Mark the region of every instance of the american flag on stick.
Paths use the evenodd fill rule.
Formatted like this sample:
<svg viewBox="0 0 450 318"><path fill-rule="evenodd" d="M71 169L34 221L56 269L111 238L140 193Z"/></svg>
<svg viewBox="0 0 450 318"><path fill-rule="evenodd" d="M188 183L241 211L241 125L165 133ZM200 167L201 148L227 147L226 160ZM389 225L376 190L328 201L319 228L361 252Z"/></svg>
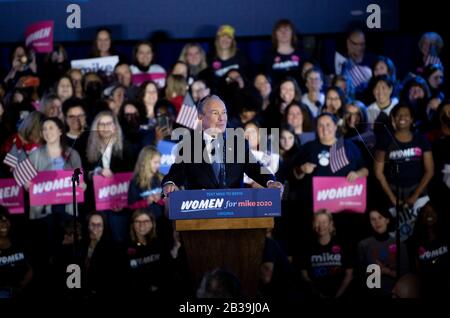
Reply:
<svg viewBox="0 0 450 318"><path fill-rule="evenodd" d="M196 106L190 94L188 93L187 93L184 98L182 106L180 110L176 119L176 123L177 123L191 129L196 129L196 128L198 124L198 114Z"/></svg>
<svg viewBox="0 0 450 318"><path fill-rule="evenodd" d="M22 186L30 181L37 175L37 171L29 159L25 152L25 151L17 149L16 145L13 146L6 156L3 162L7 165L12 168L13 172L13 176L16 182L20 186Z"/></svg>
<svg viewBox="0 0 450 318"><path fill-rule="evenodd" d="M331 147L330 152L330 167L333 173L334 173L341 169L349 164L348 158L347 158L345 150L344 140L343 138L339 138L335 144Z"/></svg>

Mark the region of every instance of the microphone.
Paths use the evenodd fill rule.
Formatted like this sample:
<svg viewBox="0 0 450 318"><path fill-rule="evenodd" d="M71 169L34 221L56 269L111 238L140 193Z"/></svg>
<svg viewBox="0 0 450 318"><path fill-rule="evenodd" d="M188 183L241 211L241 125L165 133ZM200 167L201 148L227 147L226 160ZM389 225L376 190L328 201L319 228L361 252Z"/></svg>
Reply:
<svg viewBox="0 0 450 318"><path fill-rule="evenodd" d="M78 186L80 181L79 176L83 174L80 168L75 168L74 173L73 171L72 181L76 182Z"/></svg>

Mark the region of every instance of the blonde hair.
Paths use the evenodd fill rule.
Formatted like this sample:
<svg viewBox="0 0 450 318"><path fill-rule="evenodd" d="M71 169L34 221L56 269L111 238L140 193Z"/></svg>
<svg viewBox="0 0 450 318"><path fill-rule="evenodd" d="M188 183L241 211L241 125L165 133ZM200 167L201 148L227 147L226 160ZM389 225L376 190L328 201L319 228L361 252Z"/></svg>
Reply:
<svg viewBox="0 0 450 318"><path fill-rule="evenodd" d="M22 122L18 128L18 133L27 143L33 142L42 143L41 128L41 123L45 117L42 113L37 111L32 111Z"/></svg>
<svg viewBox="0 0 450 318"><path fill-rule="evenodd" d="M331 232L331 236L333 236L336 234L336 230L335 228L332 214L328 210L324 209L320 209L314 213L313 222L313 226L314 230L316 228L315 224L316 220L319 216L325 215L328 219L330 223Z"/></svg>
<svg viewBox="0 0 450 318"><path fill-rule="evenodd" d="M161 156L160 152L158 151L156 147L152 146L144 146L140 152L135 166L133 174L133 178L137 181L138 186L141 188L145 188L149 187L152 178L155 176L162 182L162 175L159 171L154 176L151 170L151 160L157 155Z"/></svg>
<svg viewBox="0 0 450 318"><path fill-rule="evenodd" d="M179 60L186 63L187 64L189 69L191 69L191 67L188 63L187 58L187 53L189 49L194 47L198 49L200 53L201 57L201 61L198 67L198 72L202 71L207 68L206 55L205 51L204 50L199 43L187 43L183 48L178 59ZM193 74L196 75L198 74Z"/></svg>
<svg viewBox="0 0 450 318"><path fill-rule="evenodd" d="M187 90L187 83L185 78L181 75L178 75L172 74L167 77L167 82L165 90L165 94L167 99L170 99L177 96L183 96L186 94Z"/></svg>
<svg viewBox="0 0 450 318"><path fill-rule="evenodd" d="M92 129L89 135L88 139L87 154L87 158L90 163L94 163L99 160L106 148L107 144L104 143L100 137L97 130L98 124L101 118L108 116L112 118L115 126L115 135L111 138L114 143L112 150L112 154L122 158L123 153L123 133L117 118L112 111L107 110L99 112L92 123Z"/></svg>
<svg viewBox="0 0 450 318"><path fill-rule="evenodd" d="M231 57L234 57L236 55L237 51L237 43L235 37L231 37L232 41L232 43L230 47L230 53ZM214 41L215 49L215 53L216 57L220 57L219 54L219 53L221 50L219 43L219 40L220 36L218 33L215 38L215 43Z"/></svg>

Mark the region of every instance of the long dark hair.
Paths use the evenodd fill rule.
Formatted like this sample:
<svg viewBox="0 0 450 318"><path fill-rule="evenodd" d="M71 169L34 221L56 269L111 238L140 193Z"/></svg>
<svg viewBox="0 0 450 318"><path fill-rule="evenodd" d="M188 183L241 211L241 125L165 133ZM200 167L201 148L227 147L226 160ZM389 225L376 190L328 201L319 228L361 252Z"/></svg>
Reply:
<svg viewBox="0 0 450 318"><path fill-rule="evenodd" d="M91 50L91 57L100 57L100 51L98 50L97 43L97 38L100 32L104 32L108 33L110 40L110 44L109 53L110 55L114 55L115 51L114 52L113 46L112 33L110 29L105 27L100 27L102 28L97 29L93 42Z"/></svg>
<svg viewBox="0 0 450 318"><path fill-rule="evenodd" d="M62 133L60 137L60 144L62 152L63 157L67 160L66 155L69 151L69 147L67 141L65 131L65 126L64 124L59 118L55 117L47 117L42 120L41 128L41 132L42 131L44 123L50 121L54 123ZM46 143L45 141L42 137L42 139L45 145Z"/></svg>

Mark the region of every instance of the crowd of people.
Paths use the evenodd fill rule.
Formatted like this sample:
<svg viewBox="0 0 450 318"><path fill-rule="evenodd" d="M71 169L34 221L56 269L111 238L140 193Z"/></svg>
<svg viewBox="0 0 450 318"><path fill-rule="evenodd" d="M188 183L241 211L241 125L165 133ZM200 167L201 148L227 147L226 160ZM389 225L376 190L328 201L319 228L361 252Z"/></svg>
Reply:
<svg viewBox="0 0 450 318"><path fill-rule="evenodd" d="M440 35L432 32L423 34L418 43L419 59L405 78L399 79L392 58L370 54L366 49L366 37L361 29L352 29L346 36L346 51L338 53L343 62L335 64L335 71L325 77L323 64L299 50L296 28L290 20L280 20L273 27L272 48L260 65L256 65L239 50L234 27L226 24L218 28L212 52L206 52L200 43L187 43L169 71L154 62L154 45L147 41L136 43L131 60L122 55L112 74L87 72L71 68L69 57L63 45L56 45L53 52L40 56L21 44L11 50L11 68L0 81L0 179L17 178L14 172L20 162L28 160L37 172L81 168L84 173L85 202L78 204L78 223L73 225L73 204L30 206L28 198L29 180L24 180L25 213L17 215L0 206L0 293L6 297L32 297L45 289L58 296L67 294L65 269L69 263L81 264L83 272L83 298L99 297L125 290L134 295L156 297L163 295L191 297L199 286L192 286L182 240L168 218L166 201L156 189L162 188L161 154L156 147L160 141L169 139L187 95L196 103L210 94L217 94L225 102L229 128L244 128L253 154L270 169L284 186L281 215L267 235L260 273L259 296L313 298L401 297L404 290L418 297L442 297L450 294L449 226L450 222L447 200L450 193L450 100L443 88L444 68L440 56L444 44ZM367 177L367 208L364 214L313 211L312 181L315 176L341 176L351 182ZM95 211L93 176L109 177L121 172L133 172L128 194L129 206L144 199L146 203L141 207ZM111 30L102 27L96 33L90 57L116 56ZM253 134L258 128L279 129L279 150L261 144ZM397 215L408 215L410 229L402 235L402 244L397 246L394 234ZM369 289L366 283L370 263L381 267L381 288ZM220 269L211 275L222 281L234 275ZM238 284L220 296L240 297ZM241 187L262 187L255 181L246 177ZM215 295L202 289L197 295ZM9 155L14 155L18 162L12 163Z"/></svg>

